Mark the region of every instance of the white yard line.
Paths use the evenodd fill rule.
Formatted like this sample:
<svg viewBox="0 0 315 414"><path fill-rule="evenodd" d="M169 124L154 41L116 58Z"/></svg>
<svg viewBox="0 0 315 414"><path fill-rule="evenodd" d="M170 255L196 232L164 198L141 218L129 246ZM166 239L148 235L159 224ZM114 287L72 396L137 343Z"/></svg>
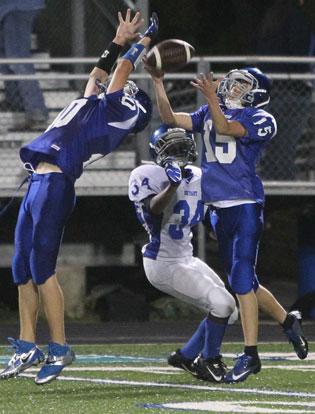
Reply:
<svg viewBox="0 0 315 414"><path fill-rule="evenodd" d="M108 385L122 385L131 386L154 387L164 387L178 389L204 390L207 391L219 391L233 393L252 394L256 395L281 396L303 398L315 398L315 393L300 392L278 391L259 389L234 388L234 386L208 386L188 384L179 384L155 382L135 381L119 380L99 379L65 376L59 376L57 380L65 381L84 382ZM23 373L19 377L33 378L35 375Z"/></svg>
<svg viewBox="0 0 315 414"><path fill-rule="evenodd" d="M142 367L128 366L114 366L110 367L106 366L73 366L69 367L65 367L63 371L76 372L82 372L86 371L93 372L116 372L120 371L137 372L141 372L153 374L165 374L170 375L179 374L183 373L183 370L171 367L153 366ZM266 365L261 367L264 369L278 369L283 370L306 371L315 371L315 365L307 365L302 363L299 365ZM29 368L26 372L37 372L40 368Z"/></svg>
<svg viewBox="0 0 315 414"><path fill-rule="evenodd" d="M304 408L311 408L315 407L315 403L297 402L261 401L205 401L201 402L185 402L175 403L153 404L148 404L138 405L139 407L178 410L192 410L220 413L249 413L262 414L269 413L271 414L278 413L296 414L313 413L315 412ZM263 404L267 407L260 407L258 406ZM280 406L289 408L280 408ZM278 406L277 408L273 408L274 406Z"/></svg>

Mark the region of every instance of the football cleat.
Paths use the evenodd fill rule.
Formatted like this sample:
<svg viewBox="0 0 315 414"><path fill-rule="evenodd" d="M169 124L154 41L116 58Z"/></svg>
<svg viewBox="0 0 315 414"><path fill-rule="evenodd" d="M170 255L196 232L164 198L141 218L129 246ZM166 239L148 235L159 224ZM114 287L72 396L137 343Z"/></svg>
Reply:
<svg viewBox="0 0 315 414"><path fill-rule="evenodd" d="M9 342L12 344L12 348L15 349L15 353L9 361L5 369L0 372L0 379L7 379L18 376L22 372L28 368L34 365L44 362L44 355L36 345L37 344L21 340L16 340L16 341L12 338L8 338Z"/></svg>
<svg viewBox="0 0 315 414"><path fill-rule="evenodd" d="M257 374L261 369L261 363L259 359L255 359L251 356L244 353L239 357L235 359L239 359L236 364L232 370L225 376L224 381L226 383L236 383L244 381L251 374Z"/></svg>
<svg viewBox="0 0 315 414"><path fill-rule="evenodd" d="M35 379L35 384L40 385L45 384L57 378L65 366L70 365L75 359L75 355L74 351L70 348L68 344L64 346L54 342L49 342L49 349L48 356L43 366L36 376Z"/></svg>
<svg viewBox="0 0 315 414"><path fill-rule="evenodd" d="M195 376L196 374L193 368L192 367L193 359L189 359L182 356L180 349L178 349L172 353L168 358L168 364L176 368L179 368L184 370Z"/></svg>
<svg viewBox="0 0 315 414"><path fill-rule="evenodd" d="M287 337L289 341L293 346L296 353L299 359L305 359L308 354L308 342L303 333L301 327L301 323L302 319L300 311L293 311L288 314L295 319L294 320L292 327L289 329L284 330L284 332Z"/></svg>
<svg viewBox="0 0 315 414"><path fill-rule="evenodd" d="M215 382L219 383L222 382L226 373L226 366L222 360L222 354L212 358L203 358L200 354L194 361L192 365L193 368L197 373L196 377L201 380L211 382Z"/></svg>

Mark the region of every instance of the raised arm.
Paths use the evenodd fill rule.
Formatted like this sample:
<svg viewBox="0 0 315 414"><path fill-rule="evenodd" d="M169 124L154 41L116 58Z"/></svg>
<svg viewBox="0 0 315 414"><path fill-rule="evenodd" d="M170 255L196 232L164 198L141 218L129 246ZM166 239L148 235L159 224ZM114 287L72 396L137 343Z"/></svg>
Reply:
<svg viewBox="0 0 315 414"><path fill-rule="evenodd" d="M163 122L171 126L176 126L188 130L192 130L192 119L188 113L174 112L171 106L164 87L163 80L164 76L164 72L160 70L155 69L148 65L144 58L144 66L147 71L151 76L154 84L157 104L161 118Z"/></svg>
<svg viewBox="0 0 315 414"><path fill-rule="evenodd" d="M157 215L162 214L166 207L168 206L177 190L177 186L173 186L170 184L160 193L148 199L148 207L152 214Z"/></svg>
<svg viewBox="0 0 315 414"><path fill-rule="evenodd" d="M221 77L215 81L213 79L213 72L211 72L208 79L202 72L200 75L200 79L196 77L194 82L191 82L192 85L201 91L204 95L207 101L212 120L217 134L230 136L237 137L242 137L247 134L247 130L240 122L236 121L230 121L226 119L220 107L216 93L217 88L219 83L222 79Z"/></svg>
<svg viewBox="0 0 315 414"><path fill-rule="evenodd" d="M143 23L143 19L139 20L140 14L139 12L136 13L133 19L131 19L131 12L129 8L127 11L125 21L123 18L121 12L118 12L119 25L117 29L116 34L112 42L108 46L91 72L85 89L84 96L87 97L97 93L97 88L95 82L97 78L103 83L108 79L112 67L115 63L123 47L126 43L140 37L138 30Z"/></svg>
<svg viewBox="0 0 315 414"><path fill-rule="evenodd" d="M128 52L124 55L118 64L116 68L106 93L112 93L123 88L125 85L131 72L135 69L138 64L142 59L146 52L146 50L149 46L152 40L154 40L157 35L158 31L158 18L156 13L153 13L150 19L151 24L144 34L141 39L138 43L132 45Z"/></svg>

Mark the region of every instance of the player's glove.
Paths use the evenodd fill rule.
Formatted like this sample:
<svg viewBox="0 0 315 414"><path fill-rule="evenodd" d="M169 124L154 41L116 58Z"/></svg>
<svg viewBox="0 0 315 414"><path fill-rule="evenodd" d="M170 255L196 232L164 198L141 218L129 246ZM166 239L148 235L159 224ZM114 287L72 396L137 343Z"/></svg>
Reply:
<svg viewBox="0 0 315 414"><path fill-rule="evenodd" d="M174 157L169 157L167 158L166 158L163 164L163 167L168 178L172 186L178 186L181 182L182 178L182 174L181 169L176 161Z"/></svg>
<svg viewBox="0 0 315 414"><path fill-rule="evenodd" d="M156 37L158 33L158 26L159 22L158 18L157 13L153 12L152 15L152 17L150 19L150 23L151 23L149 27L146 31L141 37L150 37L151 41L153 41Z"/></svg>

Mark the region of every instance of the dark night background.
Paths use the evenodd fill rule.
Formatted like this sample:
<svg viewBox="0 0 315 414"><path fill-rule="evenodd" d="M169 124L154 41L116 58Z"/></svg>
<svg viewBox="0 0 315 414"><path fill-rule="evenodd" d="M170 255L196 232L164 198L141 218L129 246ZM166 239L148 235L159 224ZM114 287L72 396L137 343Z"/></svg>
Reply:
<svg viewBox="0 0 315 414"><path fill-rule="evenodd" d="M167 1L152 0L150 3L150 10L158 12L160 23L160 33L163 38L182 38L195 46L197 55L244 55L253 54L255 37L255 30L264 10L270 5L271 1L231 0L227 1L217 0L200 0L192 1L186 0L165 2Z"/></svg>
<svg viewBox="0 0 315 414"><path fill-rule="evenodd" d="M158 12L160 23L160 33L158 41L170 38L178 38L186 40L195 47L197 56L208 55L250 55L255 54L256 31L263 13L273 2L269 0L262 1L242 0L190 0L172 1L150 0L150 11ZM146 239L146 234L136 218L134 207L127 196L109 197L79 197L74 212L70 218L64 236L64 243L75 243L92 242L102 247L106 252L120 254L124 242L134 242L137 247L138 268L131 271L121 268L112 269L108 277L110 281L121 280L127 286L136 290L141 286L148 302L162 294L151 288L143 273L140 254L140 248ZM267 196L265 214L265 232L262 240L258 265L258 274L262 283L268 285L277 280L286 280L297 283L298 277L297 270L298 248L301 238L301 226L300 219L306 206L315 204L313 197L277 196ZM47 33L46 27L52 27L59 12L56 8L48 7L36 26L41 48L50 50L52 56L69 56L71 52L71 37L69 31L71 16L69 2L62 2L63 10L63 22L62 29ZM17 306L17 293L12 281L10 269L1 269L0 288L0 306L15 310ZM21 199L17 198L5 216L0 218L0 243L14 243L14 228ZM101 33L107 30L97 19L94 26L87 30L88 42L87 56L98 55L100 48L98 42L93 41L92 34L99 31L98 37L101 41ZM224 275L216 250L216 243L208 237L206 246L210 264L223 276ZM87 273L88 287L100 282L98 274L103 274L98 269L88 268ZM315 221L313 216L309 222L307 235L314 243ZM92 20L96 11L91 4L88 13ZM8 199L0 199L0 207L4 206ZM297 286L291 297L298 297ZM55 0L47 0L47 5L52 6Z"/></svg>

